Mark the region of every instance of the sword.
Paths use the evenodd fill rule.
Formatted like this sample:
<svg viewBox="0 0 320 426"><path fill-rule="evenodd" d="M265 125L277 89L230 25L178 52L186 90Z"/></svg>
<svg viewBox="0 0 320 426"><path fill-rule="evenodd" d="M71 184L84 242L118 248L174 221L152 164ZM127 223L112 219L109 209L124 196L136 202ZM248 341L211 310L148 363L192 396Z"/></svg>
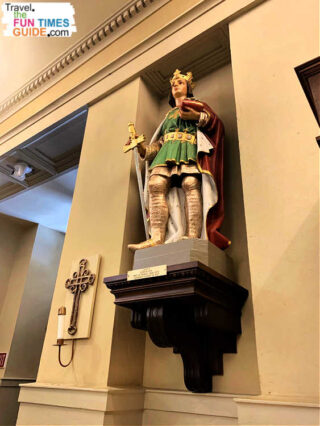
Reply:
<svg viewBox="0 0 320 426"><path fill-rule="evenodd" d="M131 143L123 147L123 152L126 153L133 149L136 172L138 184L140 200L142 211L144 226L147 240L149 238L148 225L145 205L144 200L144 194L143 189L142 176L139 162L138 145L146 140L144 135L137 136L134 124L135 123L129 122L128 127Z"/></svg>

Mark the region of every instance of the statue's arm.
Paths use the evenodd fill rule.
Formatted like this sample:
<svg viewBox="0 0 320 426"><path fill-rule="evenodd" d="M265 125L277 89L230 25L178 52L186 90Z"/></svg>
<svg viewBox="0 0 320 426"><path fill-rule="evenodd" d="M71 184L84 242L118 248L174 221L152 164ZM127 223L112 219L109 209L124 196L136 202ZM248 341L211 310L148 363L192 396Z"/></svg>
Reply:
<svg viewBox="0 0 320 426"><path fill-rule="evenodd" d="M218 124L222 122L220 120L218 117L210 107L205 103L203 103L204 107L202 112L201 112L198 124L198 126L204 133L208 133L209 134L214 131Z"/></svg>
<svg viewBox="0 0 320 426"><path fill-rule="evenodd" d="M151 140L151 143L147 144L149 143L144 142L138 145L138 151L140 155L141 158L146 161L150 162L154 159L161 148L163 143L162 130L162 126L165 120L163 120L159 125L154 134Z"/></svg>
<svg viewBox="0 0 320 426"><path fill-rule="evenodd" d="M198 127L202 129L201 130L205 131L206 128L210 127L210 125L213 121L213 116L208 111L204 110L200 113L200 116L198 122Z"/></svg>
<svg viewBox="0 0 320 426"><path fill-rule="evenodd" d="M199 129L202 133L206 135L213 147L215 149L219 143L224 140L224 127L222 122L215 112L205 103L203 102L204 107L202 113L205 115L201 115L198 124Z"/></svg>
<svg viewBox="0 0 320 426"><path fill-rule="evenodd" d="M146 161L150 162L155 158L159 151L162 145L162 138L159 138L161 139L155 141L150 144L148 144L142 143L138 145L138 151L140 155L141 158Z"/></svg>
<svg viewBox="0 0 320 426"><path fill-rule="evenodd" d="M190 100L187 100L185 106L184 103L181 109L180 107L179 113L180 117L185 120L193 120L197 122L197 126L204 132L209 131L213 128L215 119L215 115L208 105L203 102ZM199 106L203 107L200 110Z"/></svg>

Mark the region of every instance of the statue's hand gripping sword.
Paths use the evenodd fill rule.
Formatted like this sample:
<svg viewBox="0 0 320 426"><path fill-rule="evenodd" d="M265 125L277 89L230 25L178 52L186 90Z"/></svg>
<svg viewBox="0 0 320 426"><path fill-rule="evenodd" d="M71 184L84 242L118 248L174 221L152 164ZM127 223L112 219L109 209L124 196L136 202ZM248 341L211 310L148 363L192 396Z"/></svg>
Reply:
<svg viewBox="0 0 320 426"><path fill-rule="evenodd" d="M138 145L139 144L145 141L145 137L143 134L139 136L136 135L136 132L134 124L135 123L129 122L128 125L129 134L131 142L129 145L125 145L123 148L123 152L125 153L131 150L136 148Z"/></svg>
<svg viewBox="0 0 320 426"><path fill-rule="evenodd" d="M142 176L139 162L138 145L146 140L144 135L137 136L134 124L135 123L129 122L128 127L130 139L130 144L123 146L123 152L126 153L133 149L134 157L137 177L139 192L140 199L143 217L145 231L147 240L149 238L148 225L145 205L144 198L144 193L143 189Z"/></svg>

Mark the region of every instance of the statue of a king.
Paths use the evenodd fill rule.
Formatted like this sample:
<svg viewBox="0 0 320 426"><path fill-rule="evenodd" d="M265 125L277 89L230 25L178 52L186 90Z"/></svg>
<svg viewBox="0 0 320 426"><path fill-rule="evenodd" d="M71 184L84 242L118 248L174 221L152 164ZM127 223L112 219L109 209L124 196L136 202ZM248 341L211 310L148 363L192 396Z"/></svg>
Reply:
<svg viewBox="0 0 320 426"><path fill-rule="evenodd" d="M230 241L219 232L224 216L223 179L223 150L224 128L222 122L207 104L196 100L193 96L193 76L189 71L185 76L177 69L170 80L171 88L169 99L170 109L156 131L149 144L143 143L138 144L138 151L142 159L146 160L146 180L144 190L145 203L149 218L150 234L151 238L138 244L132 244L128 246L132 251L182 239L202 238L207 239L223 250L229 246Z"/></svg>

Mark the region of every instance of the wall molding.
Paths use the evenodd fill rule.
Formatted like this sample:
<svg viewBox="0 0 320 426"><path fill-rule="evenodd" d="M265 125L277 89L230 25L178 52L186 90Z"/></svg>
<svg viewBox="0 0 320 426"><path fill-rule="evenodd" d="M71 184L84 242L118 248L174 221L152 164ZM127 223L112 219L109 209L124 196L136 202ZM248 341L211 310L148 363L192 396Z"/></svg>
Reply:
<svg viewBox="0 0 320 426"><path fill-rule="evenodd" d="M23 86L3 101L0 105L0 124L19 109L70 73L99 52L122 36L132 28L166 4L172 0L132 0L120 9L113 15L105 20L97 27L58 57Z"/></svg>
<svg viewBox="0 0 320 426"><path fill-rule="evenodd" d="M222 26L251 9L266 1L264 0L243 0L241 4L236 3L229 7L227 0L207 0L197 5L158 31L152 34L142 42L132 47L117 58L100 69L75 87L71 88L58 98L38 111L4 131L0 136L0 155L12 150L27 139L84 105L92 105L142 74L148 68L156 64L165 55L169 54L208 30ZM22 102L8 112L12 115L23 106ZM31 96L27 102L33 101ZM44 91L50 86L46 86L43 90ZM2 119L3 122L7 117Z"/></svg>
<svg viewBox="0 0 320 426"><path fill-rule="evenodd" d="M37 419L38 424L57 425L64 425L66 421L66 414L68 419L68 424L76 425L83 424L101 425L108 424L141 424L144 400L144 391L141 387L123 388L85 388L62 385L57 386L39 383L33 383L20 385L21 390L19 396L20 409L18 414L17 425L34 425L34 419Z"/></svg>
<svg viewBox="0 0 320 426"><path fill-rule="evenodd" d="M63 385L53 385L40 383L22 384L19 397L20 409L17 424L33 424L35 416L39 416L38 421L46 417L46 424L65 424L66 412L68 412L68 423L73 424L79 424L79 419L91 420L93 424L111 424L102 421L106 414L108 420L113 420L113 424L168 424L160 421L165 414L165 420L171 420L170 424L204 424L200 421L206 420L206 424L237 424L237 408L234 398L243 395L210 393L204 394L196 394L185 391L174 391L166 389L155 389L138 387L108 387L104 389L75 387ZM53 414L55 418L49 418Z"/></svg>
<svg viewBox="0 0 320 426"><path fill-rule="evenodd" d="M184 391L161 389L157 389L145 388L144 406L144 410L163 411L199 415L204 415L222 417L233 419L237 419L237 406L233 399L241 396L240 395L232 394L208 393L201 394Z"/></svg>
<svg viewBox="0 0 320 426"><path fill-rule="evenodd" d="M319 404L310 402L295 401L295 396L290 401L289 396L286 400L276 396L272 400L271 397L265 398L262 397L238 398L233 399L237 406L238 414L238 423L242 425L252 424L275 425L314 425L318 423L320 412Z"/></svg>

